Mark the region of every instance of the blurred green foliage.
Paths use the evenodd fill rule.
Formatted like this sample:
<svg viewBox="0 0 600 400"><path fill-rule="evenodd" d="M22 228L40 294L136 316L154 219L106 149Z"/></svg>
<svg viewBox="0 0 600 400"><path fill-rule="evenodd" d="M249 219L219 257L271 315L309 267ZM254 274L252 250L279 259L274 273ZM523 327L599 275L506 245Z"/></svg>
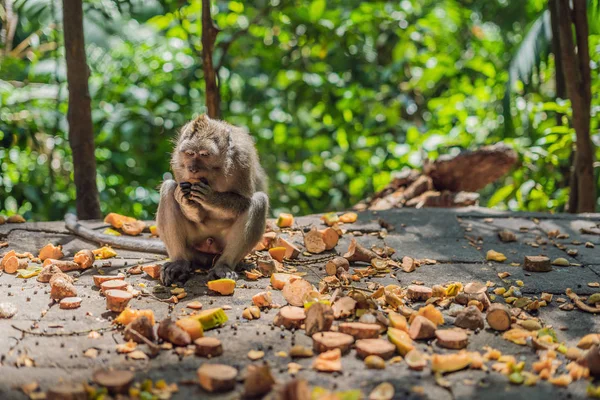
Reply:
<svg viewBox="0 0 600 400"><path fill-rule="evenodd" d="M504 140L520 153L521 163L509 176L483 191L483 204L515 210L563 210L568 194L568 172L574 131L557 122L556 113L570 115L569 101L555 100L553 57L541 57L530 83L515 82L510 112L515 130L506 130L502 103L511 59L529 28L545 9L544 0L404 0L400 1L314 0L310 1L258 0L251 2L213 0L213 17L221 30L216 43L232 41L225 56L218 45L215 58L223 67L220 71L223 118L232 123L248 127L255 138L263 164L270 177L270 196L274 214L285 209L298 214L346 208L386 185L396 171L421 166L423 159ZM168 173L172 137L187 120L205 111L200 36L200 1L89 0L84 2L87 49L102 212L112 211L152 219L158 202L157 188ZM15 0L19 23L12 52L0 58L0 213L18 213L40 220L60 219L66 211L74 210L71 156L66 134L67 91L59 4L51 0ZM600 36L590 36L594 93L600 93ZM593 96L593 141L598 145L600 98Z"/></svg>

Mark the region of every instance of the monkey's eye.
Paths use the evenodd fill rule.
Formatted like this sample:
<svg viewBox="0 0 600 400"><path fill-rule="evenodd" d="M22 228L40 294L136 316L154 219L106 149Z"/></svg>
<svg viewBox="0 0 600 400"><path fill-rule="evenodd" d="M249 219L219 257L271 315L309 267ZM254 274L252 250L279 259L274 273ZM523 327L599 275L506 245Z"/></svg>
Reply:
<svg viewBox="0 0 600 400"><path fill-rule="evenodd" d="M193 157L195 156L195 152L191 150L186 150L185 153L186 156Z"/></svg>
<svg viewBox="0 0 600 400"><path fill-rule="evenodd" d="M208 157L209 155L209 151L205 150L200 150L198 154L202 157Z"/></svg>

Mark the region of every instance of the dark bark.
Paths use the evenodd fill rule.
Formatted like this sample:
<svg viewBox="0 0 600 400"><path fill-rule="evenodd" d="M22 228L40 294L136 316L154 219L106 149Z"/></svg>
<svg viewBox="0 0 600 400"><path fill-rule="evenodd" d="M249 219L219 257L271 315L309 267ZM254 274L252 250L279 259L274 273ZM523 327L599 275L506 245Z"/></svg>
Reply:
<svg viewBox="0 0 600 400"><path fill-rule="evenodd" d="M548 5L551 17L552 37L552 51L554 55L555 63L555 76L556 98L566 99L566 91L560 46L560 37L558 15L558 7L557 0L549 0ZM557 123L562 126L562 114L557 113Z"/></svg>
<svg viewBox="0 0 600 400"><path fill-rule="evenodd" d="M217 81L217 71L214 65L213 59L215 43L219 30L214 24L211 14L211 4L210 0L202 0L202 58L204 74L205 88L205 99L209 118L220 118L220 93Z"/></svg>
<svg viewBox="0 0 600 400"><path fill-rule="evenodd" d="M414 207L463 207L478 204L479 195L475 191L479 190L498 179L509 171L518 160L517 154L513 149L501 143L475 150L462 152L454 156L447 155L441 156L435 161L426 160L422 173L416 170L404 171L397 177L384 189L356 205L353 209L360 210L386 210L391 208Z"/></svg>
<svg viewBox="0 0 600 400"><path fill-rule="evenodd" d="M0 40L3 44L4 48L4 54L7 55L10 53L13 48L13 42L16 29L18 22L18 15L14 13L13 6L14 0L6 0L4 3L5 18L5 22L2 27L0 31Z"/></svg>
<svg viewBox="0 0 600 400"><path fill-rule="evenodd" d="M69 131L69 142L73 153L74 179L76 190L76 206L78 217L82 219L96 219L101 218L98 189L96 183L96 167L94 138L91 114L91 102L88 89L88 69L85 52L83 26L82 0L63 0L63 23L69 95L68 115Z"/></svg>
<svg viewBox="0 0 600 400"><path fill-rule="evenodd" d="M466 191L473 192L481 189L505 175L514 165L518 159L517 153L511 148L501 143L492 146L488 146L472 151L465 151L455 156L444 155L432 162L426 160L423 172L431 177L436 190L448 190L454 192Z"/></svg>
<svg viewBox="0 0 600 400"><path fill-rule="evenodd" d="M589 212L595 212L596 194L596 188L593 169L594 151L590 136L590 121L591 81L589 60L588 31L586 5L586 0L573 0L573 10L569 5L569 0L558 0L558 14L562 64L565 76L566 90L572 106L572 125L576 133L576 147L570 185L569 211L574 213ZM573 39L572 23L575 25L575 31L576 43Z"/></svg>

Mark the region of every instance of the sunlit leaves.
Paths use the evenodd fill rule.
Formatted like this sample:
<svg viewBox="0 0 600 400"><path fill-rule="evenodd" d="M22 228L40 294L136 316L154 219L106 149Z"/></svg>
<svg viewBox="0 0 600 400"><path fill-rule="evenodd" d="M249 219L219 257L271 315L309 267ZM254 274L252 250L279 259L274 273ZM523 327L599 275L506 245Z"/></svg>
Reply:
<svg viewBox="0 0 600 400"><path fill-rule="evenodd" d="M219 44L233 39L219 75L224 120L250 128L269 176L272 208L275 213L284 210L300 213L346 208L388 184L394 171L421 166L424 159L503 140L517 149L521 163L510 175L482 191L483 203L503 208L537 210L563 207L567 195L565 175L574 138L568 123L570 108L568 101L553 101L553 60L542 67L534 87L527 89L517 81L513 109L518 136L505 139L501 102L508 77L508 59L529 24L546 5L540 0L522 2L374 1L310 0L306 2L212 0L212 12L220 31L214 62L221 62ZM144 18L123 14L127 35L110 38L110 48L89 44L90 84L96 137L99 184L103 209L152 219L158 202L156 188L164 178L168 178L170 140L185 121L204 111L204 85L200 58L201 46L200 0L181 3L170 0L161 2L163 9L140 7ZM70 150L66 142L66 89L62 85L60 104L55 104L59 86L54 79L56 72L64 82L61 47L55 56L33 49L29 63L5 57L0 63L0 88L0 148L3 180L0 189L9 192L3 208L27 210L42 218L60 219L74 199ZM592 70L595 94L600 88L597 68ZM600 37L590 37L590 49L598 49ZM32 82L16 89L8 80ZM599 118L592 118L592 132L598 132ZM51 149L43 145L47 137L56 140ZM2 149L13 147L17 162ZM600 113L600 105L594 97L593 112ZM61 33L47 27L48 37ZM562 126L557 125L557 113L563 114ZM592 55L594 63L600 62L598 51ZM24 182L38 191L23 190Z"/></svg>
<svg viewBox="0 0 600 400"><path fill-rule="evenodd" d="M326 6L326 0L312 0L309 7L309 17L312 23L319 21L325 10Z"/></svg>

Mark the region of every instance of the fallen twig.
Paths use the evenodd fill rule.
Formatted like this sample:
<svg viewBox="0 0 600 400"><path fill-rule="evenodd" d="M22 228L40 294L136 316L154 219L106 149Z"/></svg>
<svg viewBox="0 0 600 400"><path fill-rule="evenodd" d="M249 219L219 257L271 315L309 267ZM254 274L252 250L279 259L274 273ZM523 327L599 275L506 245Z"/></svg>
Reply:
<svg viewBox="0 0 600 400"><path fill-rule="evenodd" d="M157 355L160 351L160 347L135 330L133 329L126 328L127 332L129 332L142 341L151 349L152 355L153 356Z"/></svg>
<svg viewBox="0 0 600 400"><path fill-rule="evenodd" d="M107 332L112 331L117 329L117 327L111 327L95 329L89 329L80 331L64 332L37 332L21 328L14 325L11 325L13 329L14 329L23 333L28 334L35 336L55 337L58 336L77 336L90 333L94 331L99 332Z"/></svg>
<svg viewBox="0 0 600 400"><path fill-rule="evenodd" d="M584 311L591 313L600 313L600 308L594 307L589 306L579 299L579 296L575 293L569 288L566 289L566 294L574 303L578 308Z"/></svg>

